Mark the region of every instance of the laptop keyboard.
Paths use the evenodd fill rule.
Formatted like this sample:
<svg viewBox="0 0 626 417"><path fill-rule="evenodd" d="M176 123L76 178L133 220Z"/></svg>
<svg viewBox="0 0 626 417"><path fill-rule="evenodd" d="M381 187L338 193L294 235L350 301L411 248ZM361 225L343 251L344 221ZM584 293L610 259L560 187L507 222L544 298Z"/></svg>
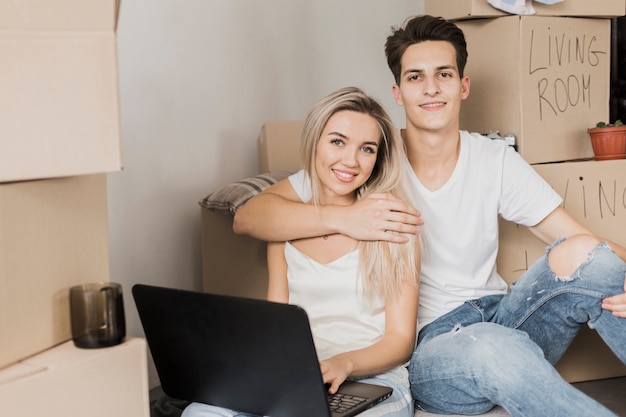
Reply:
<svg viewBox="0 0 626 417"><path fill-rule="evenodd" d="M333 394L328 394L328 401L331 412L339 413L343 413L348 411L358 406L367 399L362 397L357 396L339 393Z"/></svg>

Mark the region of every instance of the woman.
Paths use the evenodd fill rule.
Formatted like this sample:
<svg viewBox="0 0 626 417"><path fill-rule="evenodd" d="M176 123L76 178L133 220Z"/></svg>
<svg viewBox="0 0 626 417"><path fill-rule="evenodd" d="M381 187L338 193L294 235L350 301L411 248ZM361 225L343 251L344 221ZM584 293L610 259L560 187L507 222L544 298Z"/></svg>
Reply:
<svg viewBox="0 0 626 417"><path fill-rule="evenodd" d="M341 233L287 242L268 243L268 261L269 275L268 300L300 305L308 314L324 381L332 395L347 378L393 387L394 392L390 398L361 414L365 417L384 416L413 417L413 407L405 365L414 349L416 334L420 250L417 238L411 237L408 245L377 241L358 241ZM348 205L373 193L387 193L406 199L403 176L403 145L395 128L381 105L357 88L349 87L330 94L315 105L306 118L302 135L302 151L306 169L290 177L290 182L306 181L311 195L298 197L314 205L325 204ZM232 411L194 403L185 410L183 417L240 415Z"/></svg>

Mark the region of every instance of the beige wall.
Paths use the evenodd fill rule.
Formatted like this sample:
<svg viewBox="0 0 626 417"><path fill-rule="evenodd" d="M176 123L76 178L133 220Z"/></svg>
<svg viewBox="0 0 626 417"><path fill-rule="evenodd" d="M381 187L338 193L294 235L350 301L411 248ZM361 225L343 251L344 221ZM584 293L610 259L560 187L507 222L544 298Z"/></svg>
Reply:
<svg viewBox="0 0 626 417"><path fill-rule="evenodd" d="M223 0L122 0L118 31L118 42L124 171L108 175L111 280L124 285L128 327L130 336L143 336L130 291L134 282L201 290L200 210L197 202L208 193L229 182L257 172L256 137L264 120L301 119L315 100L335 89L347 85L357 85L379 98L399 125L403 120L403 112L394 105L391 93L392 77L385 63L383 44L391 26L401 24L406 17L423 12L423 0L299 0ZM151 365L150 386L159 382Z"/></svg>

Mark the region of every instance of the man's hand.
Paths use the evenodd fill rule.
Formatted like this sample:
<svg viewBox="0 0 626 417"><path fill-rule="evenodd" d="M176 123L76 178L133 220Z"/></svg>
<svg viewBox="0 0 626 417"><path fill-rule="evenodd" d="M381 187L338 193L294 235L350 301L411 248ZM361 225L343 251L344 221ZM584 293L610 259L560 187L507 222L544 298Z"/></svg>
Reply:
<svg viewBox="0 0 626 417"><path fill-rule="evenodd" d="M336 229L341 233L359 240L382 240L397 243L405 243L409 240L406 234L418 234L421 227L424 223L418 211L401 200L387 193L377 193L358 201L346 209L345 213L341 218L341 223L336 225Z"/></svg>
<svg viewBox="0 0 626 417"><path fill-rule="evenodd" d="M622 318L626 318L626 276L625 278L625 283L624 287L625 293L620 294L613 296L605 298L602 303L602 308L611 311L613 315Z"/></svg>

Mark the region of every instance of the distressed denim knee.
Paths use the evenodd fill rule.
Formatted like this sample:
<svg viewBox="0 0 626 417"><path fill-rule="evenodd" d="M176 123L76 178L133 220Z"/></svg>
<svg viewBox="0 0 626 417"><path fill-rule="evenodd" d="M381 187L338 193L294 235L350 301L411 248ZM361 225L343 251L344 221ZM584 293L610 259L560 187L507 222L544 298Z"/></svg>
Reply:
<svg viewBox="0 0 626 417"><path fill-rule="evenodd" d="M498 307L494 321L507 326L525 331L543 350L548 360L554 364L561 357L583 324L588 323L590 327L597 328L603 339L609 332L612 339L616 338L626 343L626 333L618 334L626 325L626 320L613 320L606 318L607 312L601 308L602 301L605 297L624 292L624 282L626 271L626 264L617 256L606 242L601 242L591 236L580 235L566 240L558 240L547 248L545 255L532 265L529 269L511 288ZM557 270L553 271L550 262L554 263ZM600 333L599 324L604 330ZM614 346L621 342L615 341Z"/></svg>
<svg viewBox="0 0 626 417"><path fill-rule="evenodd" d="M564 281L568 281L577 278L574 274L580 271L580 267L586 262L592 261L590 257L596 247L602 242L592 235L576 235L566 239L560 239L548 248L548 263L557 278Z"/></svg>

